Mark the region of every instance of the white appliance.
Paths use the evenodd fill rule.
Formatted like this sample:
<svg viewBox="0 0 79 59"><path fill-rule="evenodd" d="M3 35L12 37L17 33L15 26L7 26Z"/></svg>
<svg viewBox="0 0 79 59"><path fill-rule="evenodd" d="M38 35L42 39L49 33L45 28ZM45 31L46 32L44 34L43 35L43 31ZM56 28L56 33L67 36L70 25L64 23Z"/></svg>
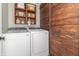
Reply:
<svg viewBox="0 0 79 59"><path fill-rule="evenodd" d="M49 40L49 35L48 31L41 29L32 29L30 30L31 34L31 55L34 56L45 56L49 55L49 43L47 42L49 42L48 38Z"/></svg>
<svg viewBox="0 0 79 59"><path fill-rule="evenodd" d="M41 29L30 29L30 31L28 32L24 31L26 30L20 31L16 30L18 31L10 31L7 33L2 35L1 37L2 39L0 41L0 55L7 56L48 56L49 54L49 35L48 31Z"/></svg>
<svg viewBox="0 0 79 59"><path fill-rule="evenodd" d="M8 56L30 56L30 33L28 32L24 32L26 33L8 33L4 34L5 37L3 49L4 50L3 55Z"/></svg>

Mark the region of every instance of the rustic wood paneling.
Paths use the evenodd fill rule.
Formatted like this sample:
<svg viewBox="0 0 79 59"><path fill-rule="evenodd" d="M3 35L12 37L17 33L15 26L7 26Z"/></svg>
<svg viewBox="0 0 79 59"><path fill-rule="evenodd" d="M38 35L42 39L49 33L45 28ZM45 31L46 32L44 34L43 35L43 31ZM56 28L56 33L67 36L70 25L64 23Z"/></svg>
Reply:
<svg viewBox="0 0 79 59"><path fill-rule="evenodd" d="M67 56L79 56L79 4L74 4L70 3L68 4L62 3L64 4L50 4L50 7L48 11L49 11L48 14L49 12L49 17L48 15L49 19L46 21L44 21L42 20L44 20L48 19L46 18L43 19L42 17L41 21L42 23L42 21L44 22L43 23L42 25L41 23L41 26L44 25L44 23L47 24L49 24L50 27L46 26L48 25L44 26L44 29L49 28L50 38L50 43L49 41L50 45L50 55L59 56L64 56L62 55ZM51 23L48 23L46 22L48 21Z"/></svg>
<svg viewBox="0 0 79 59"><path fill-rule="evenodd" d="M49 16L50 8L49 10L50 7L48 3L44 3L46 4L41 4L41 8L39 9L41 9L40 14L40 24L41 28L48 30L49 30Z"/></svg>
<svg viewBox="0 0 79 59"><path fill-rule="evenodd" d="M52 19L51 25L51 29L50 27L51 31L51 38L52 36L51 40L53 41L49 42L53 44L51 45L52 47L51 46L52 51L56 51L53 53L52 54L53 56L55 52L55 55L69 55L67 56L74 55L79 55L79 14L78 16L79 11L78 13L79 8L79 4L60 4L59 6L54 9L55 8L51 8L51 21ZM52 33L53 32L55 33Z"/></svg>

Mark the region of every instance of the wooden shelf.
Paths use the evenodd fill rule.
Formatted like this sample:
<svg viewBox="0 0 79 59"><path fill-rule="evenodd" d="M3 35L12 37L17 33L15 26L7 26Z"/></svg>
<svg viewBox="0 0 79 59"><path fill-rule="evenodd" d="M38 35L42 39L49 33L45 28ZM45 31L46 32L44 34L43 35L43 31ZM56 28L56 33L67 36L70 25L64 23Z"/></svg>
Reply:
<svg viewBox="0 0 79 59"><path fill-rule="evenodd" d="M22 11L27 11L25 9L19 8L14 8L17 10Z"/></svg>
<svg viewBox="0 0 79 59"><path fill-rule="evenodd" d="M28 18L26 19L31 19L35 20L35 18Z"/></svg>
<svg viewBox="0 0 79 59"><path fill-rule="evenodd" d="M27 12L34 13L36 13L36 11L28 10L27 11Z"/></svg>
<svg viewBox="0 0 79 59"><path fill-rule="evenodd" d="M16 16L14 17L21 18L25 18L27 17L20 16Z"/></svg>
<svg viewBox="0 0 79 59"><path fill-rule="evenodd" d="M17 6L18 5L18 3L15 3L15 24L22 24L22 22L24 22L24 24L27 24L28 21L29 21L30 18L32 24L34 23L35 24L36 23L36 5L33 4L30 4L30 5L34 5L35 6L34 8L35 8L34 10L31 10L27 8L31 6L27 6L27 4L25 2L23 6L24 6L24 8L21 8ZM35 16L34 17L31 17L33 13ZM30 12L30 17L28 16ZM24 19L22 20L22 18ZM22 15L23 14L23 16ZM18 19L18 21L17 20ZM31 7L32 7L32 6ZM22 13L22 14L21 13ZM19 21L19 22L18 22ZM27 22L26 21L27 21Z"/></svg>

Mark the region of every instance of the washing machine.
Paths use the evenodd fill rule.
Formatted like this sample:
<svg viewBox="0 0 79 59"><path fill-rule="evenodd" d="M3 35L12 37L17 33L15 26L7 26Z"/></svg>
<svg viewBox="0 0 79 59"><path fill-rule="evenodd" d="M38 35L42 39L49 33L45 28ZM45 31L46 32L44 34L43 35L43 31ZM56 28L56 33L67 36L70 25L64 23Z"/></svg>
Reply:
<svg viewBox="0 0 79 59"><path fill-rule="evenodd" d="M30 29L31 37L31 56L48 56L49 54L49 32L47 30L39 29Z"/></svg>

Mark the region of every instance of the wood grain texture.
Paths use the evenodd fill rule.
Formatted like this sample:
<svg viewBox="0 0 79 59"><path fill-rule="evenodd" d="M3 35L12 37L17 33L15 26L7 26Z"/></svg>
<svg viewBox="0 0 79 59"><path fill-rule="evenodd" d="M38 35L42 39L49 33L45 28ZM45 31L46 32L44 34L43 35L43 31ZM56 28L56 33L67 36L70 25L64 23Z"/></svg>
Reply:
<svg viewBox="0 0 79 59"><path fill-rule="evenodd" d="M62 3L64 4L50 4L50 8L49 11L50 9L49 14L50 14L49 17L48 21L50 22L51 23L48 23L50 27L47 26L44 27L45 30L46 28L47 27L49 28L50 38L50 43L49 41L50 45L50 55L53 56L51 55L58 56L79 56L79 4L74 4L70 3L68 4ZM43 21L43 24L47 22L47 21L44 21L42 19L41 23ZM46 19L48 18L44 18L44 20Z"/></svg>
<svg viewBox="0 0 79 59"><path fill-rule="evenodd" d="M54 55L55 52L55 55L66 55L71 56L69 55L73 56L71 55L77 55L75 56L79 55L79 14L78 16L79 12L78 9L79 11L79 4L60 4L59 6L54 9L55 8L51 8L51 13L52 11L51 15L51 19L52 21L51 26L50 30L51 28L51 38L52 36L51 41L52 45L51 46L52 51L54 51L54 53L51 53ZM53 11L55 12L52 12ZM53 32L55 33L52 33Z"/></svg>
<svg viewBox="0 0 79 59"><path fill-rule="evenodd" d="M40 18L40 24L41 28L48 30L49 30L49 16L50 8L49 10L50 6L48 3L44 3L46 4L41 4L40 10L41 8L40 15L41 13Z"/></svg>

